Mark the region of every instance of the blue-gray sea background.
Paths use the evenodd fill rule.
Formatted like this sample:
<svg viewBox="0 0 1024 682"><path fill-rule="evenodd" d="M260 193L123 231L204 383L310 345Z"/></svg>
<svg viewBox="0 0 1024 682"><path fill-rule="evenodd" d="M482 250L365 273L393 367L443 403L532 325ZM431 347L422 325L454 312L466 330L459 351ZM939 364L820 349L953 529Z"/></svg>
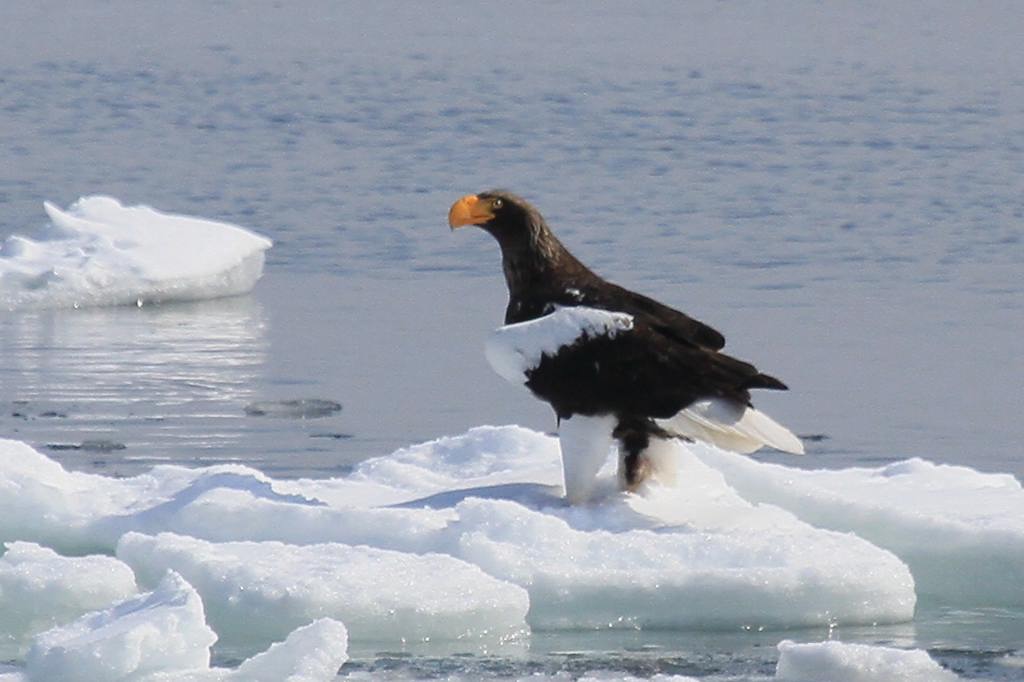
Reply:
<svg viewBox="0 0 1024 682"><path fill-rule="evenodd" d="M89 193L244 225L273 238L264 277L250 296L207 302L118 309L0 312L0 435L24 440L73 468L126 476L163 461L195 465L238 460L277 476L340 476L361 459L486 423L554 428L548 408L504 383L485 363L482 340L502 318L505 296L496 245L480 231L448 232L446 209L461 194L501 186L530 198L573 251L606 277L675 305L726 333L729 351L786 380L792 391L757 396L757 405L811 440L805 459L763 458L808 467L873 466L911 456L1024 477L1024 7L1010 2L852 3L477 3L191 2L4 2L0 11L0 237L43 226L42 200L65 205ZM605 669L702 675L771 673L778 633L635 633L627 635L534 636L527 653L467 657L429 648L397 656L354 651L357 667L430 673ZM915 624L836 634L847 639L925 647L942 662L988 680L1014 677L992 661L1024 640L1024 616L1018 610L920 614ZM304 420L247 416L250 403L299 398L330 399L344 405L334 416ZM785 634L814 641L827 632Z"/></svg>

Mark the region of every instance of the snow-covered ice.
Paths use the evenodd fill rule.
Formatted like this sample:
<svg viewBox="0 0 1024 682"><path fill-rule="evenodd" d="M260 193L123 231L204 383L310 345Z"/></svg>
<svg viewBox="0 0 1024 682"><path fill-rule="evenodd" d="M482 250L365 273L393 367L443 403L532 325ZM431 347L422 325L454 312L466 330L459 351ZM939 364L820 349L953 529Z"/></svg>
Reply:
<svg viewBox="0 0 1024 682"><path fill-rule="evenodd" d="M495 640L524 631L529 600L524 589L491 577L475 566L442 554L423 555L342 544L290 545L277 542L241 542L215 543L166 533L153 537L130 532L121 539L116 554L134 569L141 583L150 584L171 569L181 574L201 593L209 621L223 641L237 650L261 649L317 617L328 616L344 622L360 639L388 642L491 637Z"/></svg>
<svg viewBox="0 0 1024 682"><path fill-rule="evenodd" d="M637 495L618 491L611 461L600 474L598 493L589 505L569 506L561 496L558 439L520 427L480 427L362 462L348 477L281 481L240 465L193 468L161 465L142 475L121 479L68 470L22 442L0 440L0 541L14 542L0 563L0 585L15 584L7 566L27 565L36 585L58 585L39 607L50 618L69 621L91 607L101 611L36 637L27 666L80 667L53 647L85 637L112 641L132 630L124 620L144 602L179 609L198 625L176 635L168 624L157 627L204 676L228 674L202 667L212 637L247 654L293 635L292 647L322 635L294 633L324 615L346 624L353 641L431 641L514 635L524 630L614 628L775 628L904 622L913 618L920 583L944 586L922 595L932 606L1017 603L1020 586L1006 580L974 584L993 557L1003 557L1009 572L1024 553L1024 492L1013 479L914 460L875 469L808 471L767 464L701 446L673 444L677 483L649 485ZM784 648L779 677L802 681L810 670L852 670L834 678L860 680L877 666L927 670L926 656L831 647L819 649ZM105 562L120 581L120 593L85 594L93 568L73 569L77 562ZM928 543L957 570L924 565L917 549ZM153 592L103 610L102 604L134 591L134 581ZM20 650L32 632L22 623L9 627ZM17 587L5 599L29 598L29 588ZM118 557L67 558L97 551Z"/></svg>
<svg viewBox="0 0 1024 682"><path fill-rule="evenodd" d="M245 661L226 678L234 682L320 682L334 679L339 669L347 659L348 633L344 624L329 618L322 618L312 623L296 629L282 642L274 643L268 650Z"/></svg>
<svg viewBox="0 0 1024 682"><path fill-rule="evenodd" d="M778 645L780 655L775 678L779 682L813 682L827 680L831 682L954 682L960 678L955 674L942 668L923 650L904 650L887 647L831 641L818 643L796 643L786 640Z"/></svg>
<svg viewBox="0 0 1024 682"><path fill-rule="evenodd" d="M23 656L31 636L84 614L107 606L135 594L137 590L134 574L128 566L112 558L104 556L62 557L51 549L27 542L9 542L0 561L0 658Z"/></svg>
<svg viewBox="0 0 1024 682"><path fill-rule="evenodd" d="M227 680L239 682L324 682L335 678L337 671L347 658L347 631L343 624L329 618L321 618L297 628L282 641L273 643L267 650L248 659L235 670L210 667L210 648L218 637L205 621L203 604L198 593L179 575L168 571L152 591L129 598L41 633L35 637L22 669L13 669L0 675L0 680L27 682L42 680L61 680L67 682L116 682L121 681L172 682L210 682Z"/></svg>
<svg viewBox="0 0 1024 682"><path fill-rule="evenodd" d="M459 539L458 555L483 567L487 572L528 588L531 598L530 625L540 629L622 628L721 628L822 625L833 622L860 623L909 621L914 609L913 581L900 560L854 537L818 531L780 513L756 519L757 510L741 504L721 510L722 518L675 525L667 518L655 521L664 497L652 505L614 505L587 518L528 509L513 501L468 499L455 507L466 530Z"/></svg>
<svg viewBox="0 0 1024 682"><path fill-rule="evenodd" d="M170 670L204 669L209 667L210 647L217 639L216 635L205 623L203 605L198 595L179 575L167 574L154 591L124 601L107 609L87 614L65 625L54 628L36 637L27 657L27 667L31 678L54 680L122 680Z"/></svg>
<svg viewBox="0 0 1024 682"><path fill-rule="evenodd" d="M49 203L43 204L51 222L36 239L15 235L0 243L0 307L9 308L147 304L151 302L198 300L244 293L251 290L263 272L264 253L272 244L269 239L232 224L181 215L163 213L146 206L124 207L115 199L103 195L80 198L65 211Z"/></svg>
<svg viewBox="0 0 1024 682"><path fill-rule="evenodd" d="M898 555L912 569L918 594L943 604L1001 606L1024 605L1024 489L1013 475L983 473L961 466L941 465L915 458L876 468L853 468L841 470L801 470L755 461L723 451L698 446L693 448L702 461L722 473L727 484L747 500L780 506L816 527L851 532Z"/></svg>

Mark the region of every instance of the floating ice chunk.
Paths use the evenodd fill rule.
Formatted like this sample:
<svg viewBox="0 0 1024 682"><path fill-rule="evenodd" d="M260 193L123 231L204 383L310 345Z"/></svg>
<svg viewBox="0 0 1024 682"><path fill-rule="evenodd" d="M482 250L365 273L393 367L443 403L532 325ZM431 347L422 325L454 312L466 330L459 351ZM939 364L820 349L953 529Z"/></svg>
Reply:
<svg viewBox="0 0 1024 682"><path fill-rule="evenodd" d="M748 500L779 505L814 526L854 533L899 555L912 569L919 597L943 604L1006 606L1024 604L1024 489L1013 475L986 474L965 467L935 464L917 458L877 468L854 468L839 470L801 470L757 461L697 445L693 449L705 463L721 471L729 485Z"/></svg>
<svg viewBox="0 0 1024 682"><path fill-rule="evenodd" d="M537 367L544 355L554 355L560 348L570 345L580 339L605 335L613 337L617 334L633 329L633 317L629 314L586 307L564 307L538 319L499 327L488 338L485 348L486 358L496 373L511 383L521 385L527 380L526 372Z"/></svg>
<svg viewBox="0 0 1024 682"><path fill-rule="evenodd" d="M473 430L470 434L399 453L395 467L371 466L346 482L275 482L242 467L187 470L180 467L156 467L149 475L120 480L68 472L24 445L11 446L18 458L0 458L0 530L23 537L28 531L73 545L112 547L123 533L135 530L152 534L168 531L217 542L278 540L295 545L342 543L417 554L444 553L480 566L488 573L527 588L533 598L528 622L539 627L595 627L609 624L684 627L716 625L796 625L907 620L913 615L914 595L909 571L894 556L856 537L815 529L774 507L750 505L726 485L720 474L678 445L681 488L652 488L643 496L612 493L591 507L571 508L551 492L558 480L557 446L552 438L518 428ZM403 507L376 508L366 492L354 495L349 507L338 493L344 490L390 491L381 502L404 499ZM5 491L24 491L30 512L9 501L11 515L21 514L13 527L4 526ZM513 456L521 451L538 479L534 484L515 483ZM437 455L439 475L413 491L415 475L427 467L431 451ZM432 590L425 574L423 586L407 588L414 593Z"/></svg>
<svg viewBox="0 0 1024 682"><path fill-rule="evenodd" d="M339 622L326 617L291 632L285 641L273 644L268 650L245 661L227 678L233 682L326 682L335 678L339 669L348 658L347 652L348 636L346 627Z"/></svg>
<svg viewBox="0 0 1024 682"><path fill-rule="evenodd" d="M22 442L0 439L0 541L29 540L50 546L69 553L83 553L91 551L112 551L112 542L96 542L89 530L89 524L97 519L123 511L131 502L124 483L97 475L67 471L60 465Z"/></svg>
<svg viewBox="0 0 1024 682"><path fill-rule="evenodd" d="M199 596L181 577L171 573L164 578L153 592L130 599L105 610L88 614L69 624L52 629L36 637L27 657L27 671L30 679L93 682L112 682L118 680L136 679L159 672L205 669L209 668L210 648L217 636L205 623L202 603Z"/></svg>
<svg viewBox="0 0 1024 682"><path fill-rule="evenodd" d="M602 472L603 492L587 506L569 507L557 495L560 473L556 439L518 427L481 427L459 437L439 439L366 462L350 477L327 480L275 481L247 467L157 467L147 474L123 480L69 471L22 443L0 440L0 540L31 540L68 553L102 550L110 553L125 532L174 533L212 542L278 541L293 545L360 545L417 555L444 554L477 565L494 577L524 587L532 597L527 623L544 628L594 627L608 624L671 627L843 624L908 620L914 609L914 579L898 556L907 555L928 582L956 587L931 598L937 603L1012 603L1019 593L1021 490L1015 479L915 461L878 469L813 472L760 463L704 447L674 444L668 449L678 474L676 483L648 486L639 495L616 492L612 471ZM993 556L999 561L1003 574L985 573ZM936 566L920 565L928 556L944 558ZM991 576L983 586L973 584L977 576ZM964 575L942 565L948 558Z"/></svg>
<svg viewBox="0 0 1024 682"><path fill-rule="evenodd" d="M562 519L512 502L469 499L456 507L463 530L457 555L482 567L489 574L525 586L530 592L529 624L536 629L593 628L693 628L784 627L847 623L903 622L912 618L914 606L913 582L905 566L894 556L852 536L817 530L794 520L776 529L737 526L726 532L696 527L637 529L626 531L578 530Z"/></svg>
<svg viewBox="0 0 1024 682"><path fill-rule="evenodd" d="M177 466L160 466L143 475L121 479L68 470L22 442L0 439L0 541L25 540L47 545L65 553L113 552L119 538L129 530L153 534L168 530L211 540L278 540L300 544L331 542L364 544L419 553L436 549L441 533L453 516L449 510L375 508L366 506L326 506L314 497L319 488L332 491L338 487L328 483L275 482L255 470L233 465L193 469ZM408 499L411 495L364 483L347 488L363 490L357 497L372 498L379 491L378 501Z"/></svg>
<svg viewBox="0 0 1024 682"><path fill-rule="evenodd" d="M269 649L245 661L235 670L209 667L210 647L218 638L204 622L202 603L197 593L179 576L172 572L167 574L154 591L125 601L105 610L88 614L67 625L52 629L36 637L23 670L0 670L0 679L15 682L42 680L61 680L65 682L114 682L125 680L152 682L279 682L326 682L335 679L338 670L347 658L347 631L342 623L324 617L291 632L283 642L272 644Z"/></svg>
<svg viewBox="0 0 1024 682"><path fill-rule="evenodd" d="M134 575L130 567L117 560L106 556L63 557L51 550L32 543L15 542L7 544L7 550L0 560L0 659L23 656L27 650L29 637L60 624L127 598L137 592Z"/></svg>
<svg viewBox="0 0 1024 682"><path fill-rule="evenodd" d="M319 399L295 399L291 400L267 401L259 401L251 403L245 407L245 413L250 416L266 416L303 419L325 417L341 411L342 405L334 401Z"/></svg>
<svg viewBox="0 0 1024 682"><path fill-rule="evenodd" d="M48 443L45 448L55 451L78 451L102 453L107 453L127 449L126 444L106 439L88 439L78 443Z"/></svg>
<svg viewBox="0 0 1024 682"><path fill-rule="evenodd" d="M66 307L84 305L142 305L149 302L207 299L249 292L262 274L265 251L272 241L238 226L198 218L162 213L146 206L124 207L114 198L98 196L80 198L66 212L49 203L43 204L52 224L39 241L19 236L9 237L0 247L0 307Z"/></svg>
<svg viewBox="0 0 1024 682"><path fill-rule="evenodd" d="M126 479L119 479L81 472L69 472L57 463L22 442L0 439L0 541L23 540L38 542L67 553L112 552L119 537L128 530L164 530L196 501L211 493L244 491L248 499L287 501L296 507L315 506L318 502L303 496L276 492L269 478L259 472L239 466L220 466L198 469L175 466L156 467L150 473Z"/></svg>
<svg viewBox="0 0 1024 682"><path fill-rule="evenodd" d="M578 678L578 682L699 682L698 678L679 675L658 674L650 677L636 677L612 671L591 671ZM573 677L557 675L550 678L554 682L570 682ZM528 682L542 682L538 680L531 676Z"/></svg>
<svg viewBox="0 0 1024 682"><path fill-rule="evenodd" d="M525 630L525 617L529 604L525 590L491 577L475 566L441 554L423 555L336 544L298 546L272 542L234 542L217 544L165 533L155 537L130 533L118 545L117 556L134 568L142 583L151 582L170 568L185 577L202 595L209 620L224 644L238 648L259 648L285 636L291 629L324 615L343 620L355 636L364 641L424 641L429 639L500 638Z"/></svg>
<svg viewBox="0 0 1024 682"><path fill-rule="evenodd" d="M853 644L831 641L819 643L799 644L786 640L777 645L780 653L775 679L779 682L820 682L824 680L831 682L954 682L960 679L957 675L942 668L924 650L905 650L860 644Z"/></svg>

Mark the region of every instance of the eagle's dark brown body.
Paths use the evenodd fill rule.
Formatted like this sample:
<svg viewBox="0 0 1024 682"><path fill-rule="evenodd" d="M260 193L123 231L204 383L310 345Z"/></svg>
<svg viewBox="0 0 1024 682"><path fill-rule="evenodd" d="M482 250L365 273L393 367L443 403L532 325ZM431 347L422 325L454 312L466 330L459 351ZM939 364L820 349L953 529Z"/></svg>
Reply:
<svg viewBox="0 0 1024 682"><path fill-rule="evenodd" d="M750 404L750 388L787 389L781 381L758 371L753 365L720 352L726 342L720 332L670 307L602 279L573 256L551 232L541 215L525 201L509 192L493 191L474 195L473 211L486 204L486 212L475 223L498 240L509 296L505 324L536 320L560 308L578 306L631 315L634 324L629 334L585 336L545 357L526 373L526 385L539 398L549 403L562 421L577 416L615 415L615 435L626 454L624 473L627 485L633 486L640 471L638 455L647 447L650 438L667 435L654 419L669 419L700 399L714 398L745 406Z"/></svg>

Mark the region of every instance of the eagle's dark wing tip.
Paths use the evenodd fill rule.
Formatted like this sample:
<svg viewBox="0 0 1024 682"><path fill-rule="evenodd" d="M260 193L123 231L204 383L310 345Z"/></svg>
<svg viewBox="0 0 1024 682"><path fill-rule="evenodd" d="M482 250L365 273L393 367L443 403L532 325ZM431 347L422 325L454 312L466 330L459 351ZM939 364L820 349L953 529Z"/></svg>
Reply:
<svg viewBox="0 0 1024 682"><path fill-rule="evenodd" d="M788 390L788 386L777 378L763 373L759 373L749 378L744 384L742 388L749 389Z"/></svg>
<svg viewBox="0 0 1024 682"><path fill-rule="evenodd" d="M725 345L725 337L718 331L704 324L698 337L698 341L703 345L714 350L721 350Z"/></svg>

